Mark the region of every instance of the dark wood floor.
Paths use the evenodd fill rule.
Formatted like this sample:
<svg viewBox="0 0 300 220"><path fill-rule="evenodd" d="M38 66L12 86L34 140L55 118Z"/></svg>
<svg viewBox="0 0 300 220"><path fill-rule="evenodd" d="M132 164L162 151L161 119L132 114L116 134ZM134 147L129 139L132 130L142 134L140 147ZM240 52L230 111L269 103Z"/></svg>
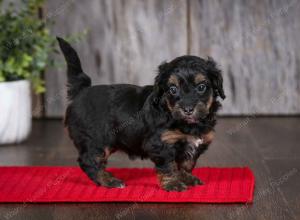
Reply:
<svg viewBox="0 0 300 220"><path fill-rule="evenodd" d="M261 118L249 117L247 118L221 118L217 127L217 133L215 141L207 152L198 162L198 166L249 166L254 171L256 179L255 198L254 203L250 205L244 205L232 204L228 205L206 204L160 204L116 203L66 204L0 204L0 219L41 219L46 220L51 219L74 219L78 220L97 219L203 219L300 219L300 117L280 118ZM34 121L32 133L28 141L20 145L0 146L0 165L76 165L76 151L63 129L62 122L57 120L47 120L43 121ZM115 154L110 159L109 166L122 167L153 167L152 162L139 160L131 161L125 155Z"/></svg>

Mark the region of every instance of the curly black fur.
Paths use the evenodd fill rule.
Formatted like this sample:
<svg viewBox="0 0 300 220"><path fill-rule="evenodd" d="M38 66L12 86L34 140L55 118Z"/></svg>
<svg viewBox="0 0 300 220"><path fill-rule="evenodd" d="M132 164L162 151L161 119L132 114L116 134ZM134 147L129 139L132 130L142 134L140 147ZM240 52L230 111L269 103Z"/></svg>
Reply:
<svg viewBox="0 0 300 220"><path fill-rule="evenodd" d="M182 135L200 137L212 131L216 123L216 113L220 106L217 97L225 98L223 89L221 72L211 58L207 60L194 56L185 56L179 57L168 63L164 63L159 66L159 72L155 80L155 84L143 87L124 84L91 86L91 80L82 70L78 56L74 49L63 39L58 38L59 43L68 64L68 96L70 103L66 111L65 124L68 128L69 134L79 152L78 160L81 168L94 183L110 187L120 187L124 186L122 182L106 172L105 167L108 156L115 151L120 150L127 153L131 157L150 158L155 164L157 171L161 174L175 176L177 171L184 167L179 165L189 161L190 167L184 169L191 172L198 157L208 147L209 143L205 143L195 146L187 141ZM172 144L162 141L162 132L175 130L182 133L181 138ZM173 187L164 179L162 187L168 190L176 190L181 191L183 187ZM200 89L195 81L196 74L201 74L202 84ZM190 108L190 113L185 112L186 108ZM175 82L169 81L172 75ZM175 170L173 165L177 163L178 167ZM205 91L198 92L205 87ZM172 91L169 89L173 86Z"/></svg>

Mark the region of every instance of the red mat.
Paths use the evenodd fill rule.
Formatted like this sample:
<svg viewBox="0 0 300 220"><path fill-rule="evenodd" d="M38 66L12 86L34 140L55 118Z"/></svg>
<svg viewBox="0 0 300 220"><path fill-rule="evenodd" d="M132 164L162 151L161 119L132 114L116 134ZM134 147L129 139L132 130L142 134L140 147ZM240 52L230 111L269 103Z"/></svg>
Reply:
<svg viewBox="0 0 300 220"><path fill-rule="evenodd" d="M137 168L114 168L108 169L117 177L125 181L126 187L122 189L108 189L104 187L97 186L91 181L87 177L78 167L0 167L0 202L26 202L30 203L39 202L173 202L216 203L248 203L253 201L254 179L253 174L249 168L198 168L194 169L193 174L197 176L206 183L202 186L190 187L187 191L181 192L167 192L159 188L154 169L146 168L141 169Z"/></svg>

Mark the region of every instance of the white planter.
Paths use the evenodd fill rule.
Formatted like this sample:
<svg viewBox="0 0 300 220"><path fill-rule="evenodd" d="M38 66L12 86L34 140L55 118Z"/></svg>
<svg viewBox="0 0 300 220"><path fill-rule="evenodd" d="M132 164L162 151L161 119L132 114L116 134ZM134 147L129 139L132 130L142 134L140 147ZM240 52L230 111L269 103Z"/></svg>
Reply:
<svg viewBox="0 0 300 220"><path fill-rule="evenodd" d="M0 82L0 144L6 144L19 143L26 139L30 133L31 127L31 97L30 82L26 80L18 80L20 81L4 82Z"/></svg>

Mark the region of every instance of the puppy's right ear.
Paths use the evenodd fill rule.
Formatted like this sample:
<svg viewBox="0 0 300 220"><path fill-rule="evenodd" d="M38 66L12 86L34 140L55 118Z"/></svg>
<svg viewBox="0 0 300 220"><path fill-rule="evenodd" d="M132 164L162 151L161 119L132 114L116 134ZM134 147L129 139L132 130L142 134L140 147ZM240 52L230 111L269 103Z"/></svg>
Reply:
<svg viewBox="0 0 300 220"><path fill-rule="evenodd" d="M207 62L206 60L207 66L208 76L212 83L212 84L214 91L215 96L219 96L223 99L225 99L226 98L223 87L223 79L221 71L217 66L216 62L210 57L208 57Z"/></svg>
<svg viewBox="0 0 300 220"><path fill-rule="evenodd" d="M164 62L159 65L158 70L157 77L156 75L154 84L153 93L153 102L154 104L158 104L161 97L163 93L163 89L162 87L163 81L163 77L167 71L169 64L166 62Z"/></svg>

